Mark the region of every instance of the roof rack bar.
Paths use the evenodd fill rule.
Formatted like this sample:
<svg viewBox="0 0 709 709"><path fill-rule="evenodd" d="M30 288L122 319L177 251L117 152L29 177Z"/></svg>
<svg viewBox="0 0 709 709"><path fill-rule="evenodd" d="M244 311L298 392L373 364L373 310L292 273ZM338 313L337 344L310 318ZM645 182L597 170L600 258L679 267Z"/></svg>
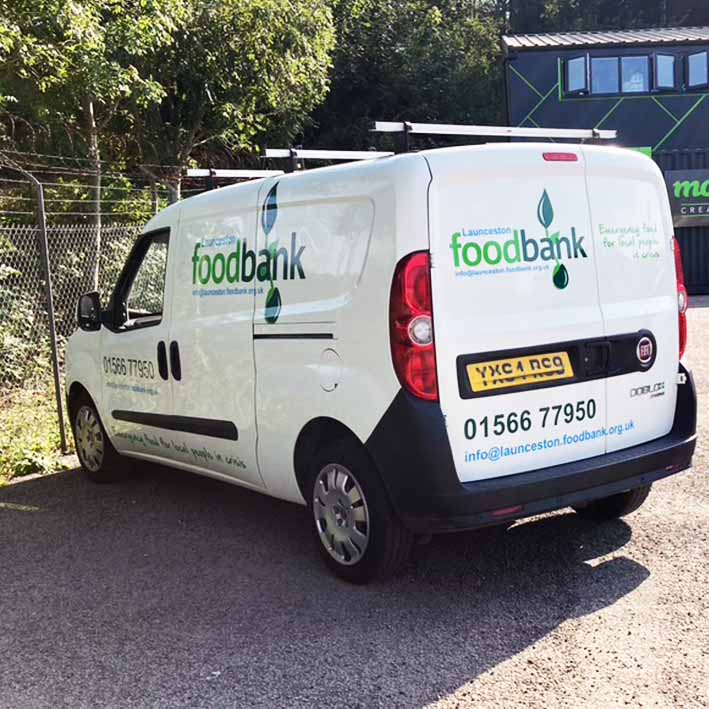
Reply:
<svg viewBox="0 0 709 709"><path fill-rule="evenodd" d="M585 139L612 140L617 138L617 131L613 130L537 128L457 124L441 124L375 121L372 132L415 134L505 137L534 138Z"/></svg>
<svg viewBox="0 0 709 709"><path fill-rule="evenodd" d="M283 174L283 170L245 169L217 169L189 168L184 173L185 177L206 177L229 178L238 178L247 179L277 176Z"/></svg>
<svg viewBox="0 0 709 709"><path fill-rule="evenodd" d="M307 149L295 148L291 149L273 148L267 148L262 157L269 158L296 158L314 160L339 160L348 161L373 159L392 156L394 153L390 151L364 151L330 150Z"/></svg>

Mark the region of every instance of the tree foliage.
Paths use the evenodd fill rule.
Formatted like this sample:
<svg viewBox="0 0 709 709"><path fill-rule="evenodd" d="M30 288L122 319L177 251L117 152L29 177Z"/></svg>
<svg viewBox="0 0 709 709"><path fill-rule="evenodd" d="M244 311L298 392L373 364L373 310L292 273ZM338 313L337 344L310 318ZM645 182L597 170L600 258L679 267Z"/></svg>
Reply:
<svg viewBox="0 0 709 709"><path fill-rule="evenodd" d="M182 14L167 46L143 56L139 63L141 74L150 77L162 87L162 98L145 110L137 101L132 112L133 125L143 153L153 161L184 165L196 147L208 145L222 145L235 152L251 150L267 132L281 132L287 137L298 131L306 117L327 92L331 50L335 42L330 9L318 0L216 0L206 3L201 0L184 0Z"/></svg>
<svg viewBox="0 0 709 709"><path fill-rule="evenodd" d="M406 120L483 123L500 119L502 89L501 85L499 27L487 4L469 0L443 0L433 3L422 0L341 0L336 9L336 21L338 37L331 91L324 106L314 115L321 128L317 138L333 146L365 146L369 140L367 130L370 120Z"/></svg>
<svg viewBox="0 0 709 709"><path fill-rule="evenodd" d="M151 162L181 166L196 156L206 162L225 155L236 161L263 142L286 142L297 137L311 145L334 147L362 147L372 143L367 124L374 118L483 123L502 120L501 33L610 29L709 23L709 5L703 0L397 0L67 0L0 0L0 113L8 124L28 126L14 136L23 146L32 142L32 131L44 131L56 151L97 157L100 151L125 165Z"/></svg>
<svg viewBox="0 0 709 709"><path fill-rule="evenodd" d="M702 0L513 0L507 0L509 22L507 28L510 32L526 33L583 30L597 30L630 29L653 27L698 25L709 23L709 4Z"/></svg>
<svg viewBox="0 0 709 709"><path fill-rule="evenodd" d="M0 6L0 92L5 110L28 123L62 128L62 140L80 138L88 152L91 132L109 131L111 122L128 99L145 107L163 97L163 87L150 76L141 75L136 66L136 60L156 50L168 42L183 12L181 3L176 0L13 0Z"/></svg>

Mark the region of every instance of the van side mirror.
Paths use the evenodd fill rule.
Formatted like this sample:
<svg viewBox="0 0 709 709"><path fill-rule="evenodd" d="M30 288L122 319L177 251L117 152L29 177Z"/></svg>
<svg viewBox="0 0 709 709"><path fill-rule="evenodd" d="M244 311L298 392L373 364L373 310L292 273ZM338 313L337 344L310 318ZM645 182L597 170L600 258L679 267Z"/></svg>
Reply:
<svg viewBox="0 0 709 709"><path fill-rule="evenodd" d="M100 297L98 292L95 291L84 294L79 298L77 312L78 326L85 331L96 331L100 329L101 325L101 314Z"/></svg>

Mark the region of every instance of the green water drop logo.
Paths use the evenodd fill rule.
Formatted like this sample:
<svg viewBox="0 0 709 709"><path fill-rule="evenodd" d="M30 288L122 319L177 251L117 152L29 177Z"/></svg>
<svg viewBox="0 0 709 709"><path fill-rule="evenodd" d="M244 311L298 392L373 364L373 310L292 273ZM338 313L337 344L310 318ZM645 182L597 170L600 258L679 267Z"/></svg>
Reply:
<svg viewBox="0 0 709 709"><path fill-rule="evenodd" d="M560 263L557 263L554 269L553 274L553 282L557 289L564 289L568 285L569 279L568 271L564 265Z"/></svg>
<svg viewBox="0 0 709 709"><path fill-rule="evenodd" d="M282 302L278 287L271 286L266 297L265 316L266 323L272 324L276 322L280 314Z"/></svg>
<svg viewBox="0 0 709 709"><path fill-rule="evenodd" d="M275 183L268 193L264 201L261 216L261 222L265 237L265 248L270 252L271 264L274 260L278 245L278 238L269 243L268 238L275 225L278 214L277 191L278 183ZM278 320L281 311L282 303L280 292L277 286L274 285L273 278L273 268L269 268L269 275L270 287L266 297L264 317L267 323L272 324Z"/></svg>
<svg viewBox="0 0 709 709"><path fill-rule="evenodd" d="M550 234L549 230L553 222L554 216L554 210L550 198L545 188L537 206L537 216L538 220L545 230L545 236L554 246L558 248L559 238L559 231ZM568 286L569 280L569 275L566 266L556 257L552 277L553 284L556 288L562 290Z"/></svg>

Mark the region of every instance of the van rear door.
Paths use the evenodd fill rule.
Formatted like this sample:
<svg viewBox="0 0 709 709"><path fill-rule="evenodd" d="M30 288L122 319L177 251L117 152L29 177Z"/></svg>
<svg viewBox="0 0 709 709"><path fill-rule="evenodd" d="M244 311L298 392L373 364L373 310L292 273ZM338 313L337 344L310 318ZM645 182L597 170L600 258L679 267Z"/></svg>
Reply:
<svg viewBox="0 0 709 709"><path fill-rule="evenodd" d="M506 475L555 465L604 453L607 397L603 367L608 357L592 223L588 204L584 152L576 146L517 144L441 150L425 154L432 174L429 196L433 307L439 394L459 478L468 481Z"/></svg>
<svg viewBox="0 0 709 709"><path fill-rule="evenodd" d="M676 405L679 337L676 275L671 238L673 231L666 189L659 169L651 159L628 150L595 147L582 149L586 162L587 184L593 228L596 238L596 255L601 308L611 348L611 360L607 389L608 432L607 452L638 444L667 434L671 429ZM637 333L636 340L625 344L617 341L618 335ZM625 373L616 373L625 364Z"/></svg>

